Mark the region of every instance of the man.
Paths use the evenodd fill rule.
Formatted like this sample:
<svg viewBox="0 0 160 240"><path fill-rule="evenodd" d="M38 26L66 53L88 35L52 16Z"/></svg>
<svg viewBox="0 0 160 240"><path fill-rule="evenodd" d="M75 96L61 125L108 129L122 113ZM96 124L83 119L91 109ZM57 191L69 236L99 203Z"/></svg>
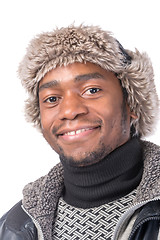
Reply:
<svg viewBox="0 0 160 240"><path fill-rule="evenodd" d="M26 54L19 67L19 74L23 84L29 93L29 97L26 106L26 112L28 120L38 127L49 144L59 154L61 162L57 165L45 176L26 186L23 191L23 200L16 205L0 219L0 240L39 239L49 240L54 239L122 239L141 240L160 239L159 227L160 223L160 148L152 143L142 141L141 138L152 132L158 115L159 105L154 83L152 66L149 59L145 53L134 52L124 49L117 40L113 38L111 34L96 27L83 26L78 27L72 26L66 28L58 29L52 32L42 33L31 41Z"/></svg>

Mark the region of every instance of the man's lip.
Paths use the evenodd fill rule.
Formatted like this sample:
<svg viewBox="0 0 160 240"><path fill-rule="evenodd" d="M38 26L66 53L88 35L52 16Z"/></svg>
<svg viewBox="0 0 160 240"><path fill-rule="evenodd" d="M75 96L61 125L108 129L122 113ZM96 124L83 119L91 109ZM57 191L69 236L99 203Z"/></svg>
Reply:
<svg viewBox="0 0 160 240"><path fill-rule="evenodd" d="M73 134L73 133L78 134L79 131L85 131L94 129L100 127L100 125L96 125L98 126L84 126L73 128L66 128L58 131L56 135L58 136L62 135Z"/></svg>

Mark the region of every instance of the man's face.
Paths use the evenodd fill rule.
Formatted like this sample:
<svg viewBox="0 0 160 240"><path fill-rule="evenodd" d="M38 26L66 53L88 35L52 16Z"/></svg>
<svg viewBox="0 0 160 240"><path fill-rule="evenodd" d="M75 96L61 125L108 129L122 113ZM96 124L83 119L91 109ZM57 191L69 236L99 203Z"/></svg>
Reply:
<svg viewBox="0 0 160 240"><path fill-rule="evenodd" d="M119 81L113 73L109 72L94 64L90 63L83 64L81 63L76 63L63 67L57 67L46 74L39 84L39 97L40 111L42 131L45 138L51 146L60 156L63 160L77 166L84 166L92 164L100 160L115 149L126 142L130 136L130 111L123 97L122 90Z"/></svg>

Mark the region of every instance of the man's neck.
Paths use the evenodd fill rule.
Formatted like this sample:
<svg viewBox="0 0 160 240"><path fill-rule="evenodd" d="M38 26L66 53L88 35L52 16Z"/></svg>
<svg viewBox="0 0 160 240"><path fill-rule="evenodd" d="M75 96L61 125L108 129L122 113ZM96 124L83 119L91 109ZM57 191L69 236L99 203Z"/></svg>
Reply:
<svg viewBox="0 0 160 240"><path fill-rule="evenodd" d="M95 207L109 202L119 198L127 194L137 187L141 179L142 173L143 164L142 159L142 152L141 145L138 139L134 138L123 145L116 149L102 160L95 164L85 167L74 167L63 163L64 171L64 182L65 186L64 190L63 195L64 200L71 205L82 208L86 208Z"/></svg>

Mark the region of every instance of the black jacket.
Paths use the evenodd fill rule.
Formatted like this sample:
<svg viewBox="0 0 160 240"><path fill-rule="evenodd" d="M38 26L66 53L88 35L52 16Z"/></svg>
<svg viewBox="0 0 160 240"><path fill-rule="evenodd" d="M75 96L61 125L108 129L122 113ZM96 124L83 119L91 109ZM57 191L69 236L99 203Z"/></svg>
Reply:
<svg viewBox="0 0 160 240"><path fill-rule="evenodd" d="M0 240L32 240L36 240L38 239L37 235L37 231L30 217L25 213L21 207L22 203L21 201L18 203L8 212L0 219Z"/></svg>
<svg viewBox="0 0 160 240"><path fill-rule="evenodd" d="M22 203L23 202L19 202L6 214L1 218L0 223L0 240L38 240L38 237L36 228L30 217L25 213L21 207ZM160 201L157 200L149 203L144 206L141 210L134 224L132 231L130 235L129 240L157 240L158 238L159 231L160 225ZM17 216L15 222L15 215Z"/></svg>

